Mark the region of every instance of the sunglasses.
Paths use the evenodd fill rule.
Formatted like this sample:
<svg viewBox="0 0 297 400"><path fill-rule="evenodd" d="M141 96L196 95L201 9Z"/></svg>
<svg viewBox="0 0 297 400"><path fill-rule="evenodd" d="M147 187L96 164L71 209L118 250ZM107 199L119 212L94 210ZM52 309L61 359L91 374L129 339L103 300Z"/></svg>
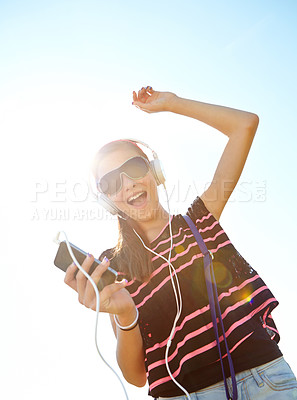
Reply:
<svg viewBox="0 0 297 400"><path fill-rule="evenodd" d="M97 183L98 190L107 195L114 195L118 193L122 188L122 175L124 174L131 179L135 180L140 179L145 177L149 171L149 162L145 158L140 156L136 156L131 158L126 161L119 167L109 172L102 177Z"/></svg>

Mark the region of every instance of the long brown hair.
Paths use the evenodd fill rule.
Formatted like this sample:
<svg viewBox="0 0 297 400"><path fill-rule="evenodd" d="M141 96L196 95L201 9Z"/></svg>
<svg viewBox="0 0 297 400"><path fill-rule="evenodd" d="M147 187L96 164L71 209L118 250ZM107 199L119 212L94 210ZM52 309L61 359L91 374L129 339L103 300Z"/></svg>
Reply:
<svg viewBox="0 0 297 400"><path fill-rule="evenodd" d="M135 229L142 239L147 247L149 245L149 241L145 233L140 227L135 220L131 218L123 219L118 217L118 226L119 234L117 244L114 248L104 251L99 258L101 259L106 255L111 261L112 266L117 270L122 272L127 275L130 279L135 279L140 281L144 281L148 280L153 270L150 252L144 248L141 242L132 229ZM108 143L98 151L95 157L92 168L94 177L98 178L97 173L99 165L103 160L106 157L110 156L112 152L120 150L124 148L133 148L136 152L149 161L147 156L135 143L128 141L121 140Z"/></svg>

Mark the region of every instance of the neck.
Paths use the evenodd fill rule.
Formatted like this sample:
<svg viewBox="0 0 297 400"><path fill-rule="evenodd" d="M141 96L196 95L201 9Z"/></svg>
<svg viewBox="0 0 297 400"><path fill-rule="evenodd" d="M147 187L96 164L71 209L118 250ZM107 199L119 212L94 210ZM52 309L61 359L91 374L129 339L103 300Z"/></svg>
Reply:
<svg viewBox="0 0 297 400"><path fill-rule="evenodd" d="M153 218L150 219L145 221L137 221L138 224L145 233L149 241L152 241L161 231L168 222L169 220L169 215L167 211L160 205Z"/></svg>

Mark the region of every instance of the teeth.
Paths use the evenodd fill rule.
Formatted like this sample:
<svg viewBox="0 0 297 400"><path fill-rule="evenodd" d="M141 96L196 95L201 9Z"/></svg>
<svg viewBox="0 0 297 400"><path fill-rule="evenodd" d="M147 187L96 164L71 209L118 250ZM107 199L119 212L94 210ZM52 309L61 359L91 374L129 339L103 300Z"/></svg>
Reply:
<svg viewBox="0 0 297 400"><path fill-rule="evenodd" d="M141 195L145 193L146 192L141 192L135 195L130 197L127 201L130 202L136 199L141 196Z"/></svg>

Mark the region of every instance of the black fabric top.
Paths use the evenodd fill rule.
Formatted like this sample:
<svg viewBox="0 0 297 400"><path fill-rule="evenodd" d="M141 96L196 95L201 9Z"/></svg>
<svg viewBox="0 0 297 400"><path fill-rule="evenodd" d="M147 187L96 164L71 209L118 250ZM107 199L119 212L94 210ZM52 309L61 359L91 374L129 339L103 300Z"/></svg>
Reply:
<svg viewBox="0 0 297 400"><path fill-rule="evenodd" d="M279 335L270 312L279 304L271 292L257 273L238 252L219 223L207 209L201 199L197 197L187 213L193 221L204 240L207 247L214 255L213 263L221 311L228 344L236 373L270 361L282 355L278 347ZM171 261L177 273L181 290L183 302L182 312L174 333L168 359L171 372L177 381L191 393L223 380L209 306L204 274L202 254L190 229L181 215L174 215L171 221L173 237L173 245ZM145 362L149 386L149 395L156 397L172 397L184 394L173 382L168 374L165 363L165 354L166 346L176 313L176 304L169 273L168 263L159 257L152 254L152 259L154 270L149 281L144 283L134 280L129 281L127 287L139 311L139 324L145 348ZM168 258L170 243L169 226L167 225L151 243L150 249ZM221 342L221 350L224 358L226 375L230 376L226 360L225 345Z"/></svg>

